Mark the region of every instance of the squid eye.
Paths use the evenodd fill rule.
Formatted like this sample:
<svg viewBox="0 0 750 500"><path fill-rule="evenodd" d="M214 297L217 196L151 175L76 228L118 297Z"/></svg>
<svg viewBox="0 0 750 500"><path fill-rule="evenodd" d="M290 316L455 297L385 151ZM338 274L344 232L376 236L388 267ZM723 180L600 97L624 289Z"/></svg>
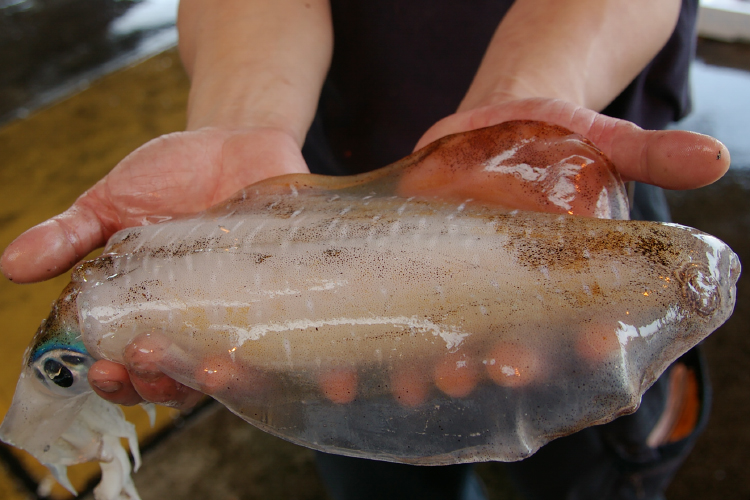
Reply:
<svg viewBox="0 0 750 500"><path fill-rule="evenodd" d="M54 359L49 358L44 363L44 371L48 378L60 387L67 388L72 386L75 380L73 375L70 370L61 363Z"/></svg>
<svg viewBox="0 0 750 500"><path fill-rule="evenodd" d="M33 370L37 379L42 383L45 389L58 396L69 397L84 393L90 389L87 378L87 373L94 360L84 352L77 351L70 349L52 349L40 355L34 363Z"/></svg>

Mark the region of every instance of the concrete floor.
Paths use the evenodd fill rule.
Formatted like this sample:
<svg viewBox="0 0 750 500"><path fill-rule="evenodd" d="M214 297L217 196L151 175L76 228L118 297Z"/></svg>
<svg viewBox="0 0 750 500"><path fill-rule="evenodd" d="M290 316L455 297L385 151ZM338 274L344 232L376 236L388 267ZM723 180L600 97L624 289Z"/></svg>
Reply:
<svg viewBox="0 0 750 500"><path fill-rule="evenodd" d="M183 127L187 82L172 51L158 56L138 66L104 77L82 93L0 129L0 244L4 248L19 232L61 211L127 153L150 138ZM135 479L144 500L168 498L195 499L234 499L277 498L322 499L327 497L315 473L311 452L264 434L236 418L217 405L209 405L171 429L173 414L163 411L157 431L149 432L138 415L144 443L162 436L146 448L144 466ZM750 75L750 47L703 42L700 55L708 64L701 67L705 74L696 79L696 120L681 125L717 135L733 153L733 167L728 176L713 186L686 193L669 193L675 220L702 229L727 241L746 263L750 260L750 155L745 156L750 120L743 111L750 101L741 82ZM750 280L745 274L739 284L739 302L733 318L705 342L715 388L714 407L710 425L667 493L670 500L702 498L750 499L750 427L747 423L750 410L750 335ZM19 369L21 355L33 332L67 279L63 278L42 284L23 286L0 282L0 317L6 333L3 342L5 363L0 369L0 415L5 413ZM22 456L2 447L0 473L0 498L15 500L35 498L35 486L43 477L43 471ZM481 464L480 471L494 499L519 499L509 486L500 464ZM74 482L83 490L95 477L95 468L82 468L74 474ZM729 73L709 66L717 63L740 69ZM67 494L56 487L50 495L54 498L67 498ZM731 82L730 91L716 88L723 83ZM726 131L720 126L728 121L734 124Z"/></svg>

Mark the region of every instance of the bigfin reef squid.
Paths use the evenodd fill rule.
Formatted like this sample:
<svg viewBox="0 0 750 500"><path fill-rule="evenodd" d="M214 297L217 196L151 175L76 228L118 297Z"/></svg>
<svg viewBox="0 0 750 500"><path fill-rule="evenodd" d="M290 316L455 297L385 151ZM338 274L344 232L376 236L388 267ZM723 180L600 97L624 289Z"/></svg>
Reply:
<svg viewBox="0 0 750 500"><path fill-rule="evenodd" d="M28 348L12 405L0 429L0 438L31 453L49 468L60 483L73 491L65 470L69 464L100 460L103 479L95 491L97 499L139 498L130 476L130 460L119 439L128 438L137 468L139 459L136 435L118 407L99 398L87 384L87 370L97 358L123 362L123 351L146 338L164 347L159 369L177 381L212 396L248 422L289 441L326 452L420 465L523 460L549 441L637 410L642 394L672 362L720 326L732 313L740 267L738 257L718 238L677 224L628 221L627 193L611 162L588 140L561 127L537 122L517 121L443 138L383 169L355 176L286 175L248 186L226 201L194 216L116 232L100 257L80 264Z"/></svg>

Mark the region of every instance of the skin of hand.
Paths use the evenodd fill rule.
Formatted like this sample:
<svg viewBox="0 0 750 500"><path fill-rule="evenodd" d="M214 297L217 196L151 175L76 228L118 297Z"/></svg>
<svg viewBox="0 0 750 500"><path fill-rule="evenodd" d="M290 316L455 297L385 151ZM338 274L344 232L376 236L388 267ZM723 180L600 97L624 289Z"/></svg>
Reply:
<svg viewBox="0 0 750 500"><path fill-rule="evenodd" d="M269 129L228 130L211 128L197 130L170 134L150 141L123 159L112 171L86 192L65 212L25 232L9 245L0 261L0 266L6 277L18 283L34 282L50 278L67 270L91 251L104 245L111 235L123 228L152 223L182 215L192 214L215 204L247 185L275 175L309 172L294 138L284 131ZM248 165L257 166L249 170Z"/></svg>
<svg viewBox="0 0 750 500"><path fill-rule="evenodd" d="M188 127L191 131L159 138L136 150L66 212L26 232L8 247L0 263L4 274L18 282L42 280L65 271L90 250L102 245L115 230L205 208L251 183L273 175L308 171L299 151L312 118L330 55L329 22L325 2L297 2L293 0L273 3L232 0L230 9L207 8L206 0L182 0L180 7L180 48L186 68L192 77ZM713 138L682 131L645 131L632 124L595 113L619 94L668 39L679 11L679 2L612 2L597 0L518 0L500 25L460 109L432 126L420 139L417 149L440 137L514 119L537 119L565 126L591 139L614 161L623 177L675 189L697 188L718 179L729 167L729 155L725 147ZM89 381L99 395L115 403L133 404L146 400L186 408L198 401L199 394L160 373L158 365L164 346L143 344L124 353L128 368L108 361L99 361L89 370ZM323 48L294 61L288 54L301 52L287 42L301 31L293 21L311 6L316 28L309 29L312 47ZM261 6L272 21L259 21L249 28L241 10ZM295 33L288 40L271 34ZM247 124L260 122L264 127L248 129ZM261 32L261 43L247 38ZM256 57L264 51L271 56L258 61ZM247 47L262 47L262 51L248 51ZM39 247L52 249L38 255Z"/></svg>

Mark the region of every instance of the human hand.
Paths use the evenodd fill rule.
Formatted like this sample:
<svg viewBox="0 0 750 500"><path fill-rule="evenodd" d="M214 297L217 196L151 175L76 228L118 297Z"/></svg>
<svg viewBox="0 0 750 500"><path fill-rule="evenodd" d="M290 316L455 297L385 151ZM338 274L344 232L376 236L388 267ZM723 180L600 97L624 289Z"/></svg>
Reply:
<svg viewBox="0 0 750 500"><path fill-rule="evenodd" d="M722 143L711 137L692 132L674 130L668 131L654 131L644 130L630 122L609 117L565 101L543 98L496 100L494 104L458 112L439 121L426 132L418 142L415 149L419 149L443 136L493 125L506 121L523 119L544 121L565 127L589 139L611 159L624 181L633 180L656 185L669 189L690 189L704 186L718 180L729 169L730 159L729 152Z"/></svg>
<svg viewBox="0 0 750 500"><path fill-rule="evenodd" d="M225 130L214 128L204 128L199 130L170 134L153 140L132 153L118 164L111 172L85 193L65 212L23 233L5 251L0 262L3 274L14 282L23 283L43 280L63 273L91 251L105 243L113 233L123 228L151 223L177 216L194 213L221 201L247 185L275 175L308 171L297 142L291 135L276 129L261 128L240 130ZM116 403L135 404L144 399L180 407L191 406L199 400L198 393L161 374L155 364L160 345L142 345L125 356L127 367L108 361L97 361L88 374L94 390L104 398Z"/></svg>
<svg viewBox="0 0 750 500"><path fill-rule="evenodd" d="M296 142L288 133L273 129L224 130L206 127L199 130L169 134L150 141L126 157L108 174L84 194L66 211L28 230L10 244L0 259L0 269L7 278L18 283L36 282L62 274L93 250L104 245L111 235L124 228L158 222L177 216L196 213L224 199L245 186L269 177L289 173L309 172Z"/></svg>

